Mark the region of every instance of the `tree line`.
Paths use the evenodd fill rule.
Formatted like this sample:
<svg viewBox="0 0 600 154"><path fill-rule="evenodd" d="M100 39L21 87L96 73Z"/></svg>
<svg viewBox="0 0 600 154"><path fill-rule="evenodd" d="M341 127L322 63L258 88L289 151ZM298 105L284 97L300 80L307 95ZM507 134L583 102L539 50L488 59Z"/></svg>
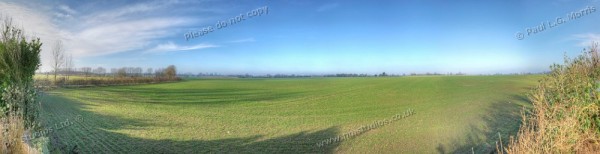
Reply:
<svg viewBox="0 0 600 154"><path fill-rule="evenodd" d="M98 67L94 68L90 67L82 67L78 68L73 64L73 55L66 55L63 43L59 40L54 45L52 49L52 55L51 72L45 72L46 78L39 78L36 80L36 84L46 87L51 86L81 86L104 85L118 85L127 84L150 83L181 80L177 76L177 70L174 65L170 65L165 68L157 68L159 69L148 68L144 70L142 67L124 67L107 69L103 67ZM48 78L51 73L53 77L53 81ZM73 76L84 77L82 78L70 78ZM102 77L100 78L93 78L95 77Z"/></svg>
<svg viewBox="0 0 600 154"><path fill-rule="evenodd" d="M130 67L112 68L108 69L103 67L92 68L92 67L68 68L60 68L56 70L49 72L41 73L48 75L52 74L57 76L57 78L61 76L72 76L95 77L150 77L171 78L175 78L177 75L177 71L175 65L170 65L165 68L159 68L155 70L152 68L148 68L144 71L143 67Z"/></svg>
<svg viewBox="0 0 600 154"><path fill-rule="evenodd" d="M170 65L164 68L159 68L155 70L152 68L147 68L145 72L141 67L131 67L111 68L110 70L103 67L91 68L92 67L70 68L62 68L48 72L43 73L47 77L37 78L35 83L43 87L72 87L87 86L120 85L164 82L181 80L177 75L177 71L176 66ZM51 74L53 77L49 78Z"/></svg>

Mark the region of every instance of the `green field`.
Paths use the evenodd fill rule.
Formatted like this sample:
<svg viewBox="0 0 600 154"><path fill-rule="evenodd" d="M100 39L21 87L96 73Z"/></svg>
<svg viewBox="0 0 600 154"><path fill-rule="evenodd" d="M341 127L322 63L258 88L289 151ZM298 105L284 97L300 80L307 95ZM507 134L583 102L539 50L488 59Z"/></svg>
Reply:
<svg viewBox="0 0 600 154"><path fill-rule="evenodd" d="M46 125L50 126L67 121L71 123L59 129L53 129L49 136L53 152L74 150L86 153L253 153L428 153L479 152L491 149L501 133L504 141L507 134L514 135L520 123L520 109L528 104L525 94L541 76L424 76L419 77L359 78L306 78L284 79L208 79L186 80L175 83L68 89L59 89L48 92L43 97L43 117ZM416 114L363 133L352 138L320 147L315 145L323 140L341 135L377 121L388 119L411 108Z"/></svg>

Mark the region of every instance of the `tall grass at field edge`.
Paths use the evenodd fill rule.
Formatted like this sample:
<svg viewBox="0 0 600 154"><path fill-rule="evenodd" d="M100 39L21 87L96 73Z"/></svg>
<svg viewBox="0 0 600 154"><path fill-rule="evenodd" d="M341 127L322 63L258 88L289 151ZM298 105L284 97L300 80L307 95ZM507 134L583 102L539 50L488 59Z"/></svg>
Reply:
<svg viewBox="0 0 600 154"><path fill-rule="evenodd" d="M539 85L531 91L529 98L533 105L531 112L523 112L522 117L522 124L516 137L511 137L509 145L503 149L499 148L498 153L596 153L600 152L600 89L600 57L598 51L598 44L593 44L590 49L574 59L565 58L565 61L563 65L554 64L551 68L551 73L539 81Z"/></svg>

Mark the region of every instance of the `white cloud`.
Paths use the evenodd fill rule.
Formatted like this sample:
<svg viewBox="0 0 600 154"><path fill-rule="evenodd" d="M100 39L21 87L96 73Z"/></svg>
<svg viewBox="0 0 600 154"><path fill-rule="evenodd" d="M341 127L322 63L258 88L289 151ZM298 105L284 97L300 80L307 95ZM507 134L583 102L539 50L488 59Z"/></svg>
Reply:
<svg viewBox="0 0 600 154"><path fill-rule="evenodd" d="M253 42L257 41L253 38L244 38L246 39L241 39L237 40L229 41L229 43L244 43L249 42Z"/></svg>
<svg viewBox="0 0 600 154"><path fill-rule="evenodd" d="M51 57L51 45L55 43L59 39L64 39L66 35L65 31L60 30L57 26L52 23L52 19L47 15L21 6L13 3L4 2L0 2L0 12L3 16L7 16L12 18L14 25L18 27L22 27L27 35L30 36L39 37L43 44L42 47L42 51L40 56L42 60L42 68L49 68L50 61Z"/></svg>
<svg viewBox="0 0 600 154"><path fill-rule="evenodd" d="M91 56L111 54L121 52L144 49L151 45L155 40L180 34L175 29L181 26L191 24L197 20L181 17L170 17L152 16L141 18L135 18L139 14L146 14L154 12L159 9L166 8L172 1L164 3L160 2L140 3L113 9L105 10L92 13L81 18L81 25L78 25L80 30L74 31L71 40L78 43L73 43L72 48L76 54L84 56Z"/></svg>
<svg viewBox="0 0 600 154"><path fill-rule="evenodd" d="M112 21L127 20L129 15L135 14L138 13L144 13L153 11L162 7L166 7L163 5L154 5L143 3L139 3L141 4L136 4L129 6L125 6L120 8L112 9L104 11L91 14L84 17L82 18L87 19L94 19L92 20L85 20L84 23L86 25L93 25L101 23L105 23L107 21Z"/></svg>
<svg viewBox="0 0 600 154"><path fill-rule="evenodd" d="M164 44L160 44L153 48L148 50L147 53L157 53L170 52L181 51L198 50L202 49L219 47L219 46L212 44L203 43L191 46L183 46L177 45L172 42L168 42Z"/></svg>
<svg viewBox="0 0 600 154"><path fill-rule="evenodd" d="M62 18L72 18L72 15L63 13L56 12L54 13L55 17Z"/></svg>
<svg viewBox="0 0 600 154"><path fill-rule="evenodd" d="M55 18L62 19L73 19L74 15L78 14L78 11L74 10L68 6L66 5L60 5L57 7L57 11L53 13ZM60 22L60 21L55 19L55 21Z"/></svg>
<svg viewBox="0 0 600 154"><path fill-rule="evenodd" d="M584 47L589 47L593 41L594 42L599 43L600 41L600 33L587 33L585 34L579 34L573 35L573 39L580 42L577 45Z"/></svg>
<svg viewBox="0 0 600 154"><path fill-rule="evenodd" d="M66 5L59 5L59 6L58 8L66 13L71 14L77 14L77 11L73 10L73 9Z"/></svg>
<svg viewBox="0 0 600 154"><path fill-rule="evenodd" d="M86 26L99 24L108 22L113 22L126 21L138 19L139 15L150 16L152 19L153 15L156 16L160 16L162 11L167 11L171 12L179 8L173 8L173 5L185 3L177 0L155 0L157 1L152 1L141 3L132 4L117 8L100 11L89 14L81 17L88 20L84 20L82 25ZM196 8L199 10L204 8Z"/></svg>
<svg viewBox="0 0 600 154"><path fill-rule="evenodd" d="M64 43L67 54L73 54L75 59L84 57L97 56L129 51L142 51L151 47L165 38L183 35L181 27L185 26L196 25L203 20L178 16L167 16L160 13L174 8L173 5L182 2L178 1L154 1L127 5L115 8L98 10L79 10L72 8L67 5L59 5L45 9L30 9L27 7L38 7L30 5L42 5L38 4L19 5L18 3L0 2L0 14L12 17L16 25L24 28L26 32L40 38L43 44L41 57L42 61L42 70L46 71L51 61L51 45L60 39ZM161 44L150 50L155 51L161 51L171 50L176 51L207 48L217 46L205 44L187 47L165 44Z"/></svg>
<svg viewBox="0 0 600 154"><path fill-rule="evenodd" d="M76 54L84 56L90 56L110 54L115 53L134 50L139 50L148 46L153 40L163 38L171 35L175 35L175 31L169 31L170 28L185 24L187 20L178 18L153 18L151 19L146 19L109 23L86 28L73 35L71 39L76 43L72 44L72 49Z"/></svg>

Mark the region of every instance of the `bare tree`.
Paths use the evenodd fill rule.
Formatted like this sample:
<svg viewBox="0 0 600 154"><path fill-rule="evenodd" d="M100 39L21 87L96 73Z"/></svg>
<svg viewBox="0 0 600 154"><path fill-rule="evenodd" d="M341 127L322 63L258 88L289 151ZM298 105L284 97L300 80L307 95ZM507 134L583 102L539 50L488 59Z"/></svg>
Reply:
<svg viewBox="0 0 600 154"><path fill-rule="evenodd" d="M132 67L124 67L124 68L126 72L127 76L132 77L134 76L134 68Z"/></svg>
<svg viewBox="0 0 600 154"><path fill-rule="evenodd" d="M106 72L106 69L102 67L99 67L95 69L94 68L93 73L99 76L104 76Z"/></svg>
<svg viewBox="0 0 600 154"><path fill-rule="evenodd" d="M155 72L155 77L158 78L163 78L165 75L165 69L163 68L158 68Z"/></svg>
<svg viewBox="0 0 600 154"><path fill-rule="evenodd" d="M70 75L74 72L73 71L74 67L72 54L70 54L65 60L65 66L66 76L66 80L69 80Z"/></svg>
<svg viewBox="0 0 600 154"><path fill-rule="evenodd" d="M116 77L117 73L117 70L119 69L115 68L111 68L110 73L111 71L111 76L112 74L113 78Z"/></svg>
<svg viewBox="0 0 600 154"><path fill-rule="evenodd" d="M82 67L81 70L85 75L86 77L90 75L92 70L92 68L90 67Z"/></svg>
<svg viewBox="0 0 600 154"><path fill-rule="evenodd" d="M153 70L152 68L148 68L147 71L147 75L145 76L152 76Z"/></svg>
<svg viewBox="0 0 600 154"><path fill-rule="evenodd" d="M143 69L140 67L136 67L135 69L134 67L135 75L135 76L140 77L143 75Z"/></svg>
<svg viewBox="0 0 600 154"><path fill-rule="evenodd" d="M58 40L53 48L52 53L53 62L51 67L52 67L54 75L54 80L56 83L57 79L56 81L57 74L60 69L63 65L65 61L64 54L64 50L62 42L59 40Z"/></svg>
<svg viewBox="0 0 600 154"><path fill-rule="evenodd" d="M121 78L124 77L128 76L127 75L127 68L125 67L123 67L117 70L117 76Z"/></svg>

